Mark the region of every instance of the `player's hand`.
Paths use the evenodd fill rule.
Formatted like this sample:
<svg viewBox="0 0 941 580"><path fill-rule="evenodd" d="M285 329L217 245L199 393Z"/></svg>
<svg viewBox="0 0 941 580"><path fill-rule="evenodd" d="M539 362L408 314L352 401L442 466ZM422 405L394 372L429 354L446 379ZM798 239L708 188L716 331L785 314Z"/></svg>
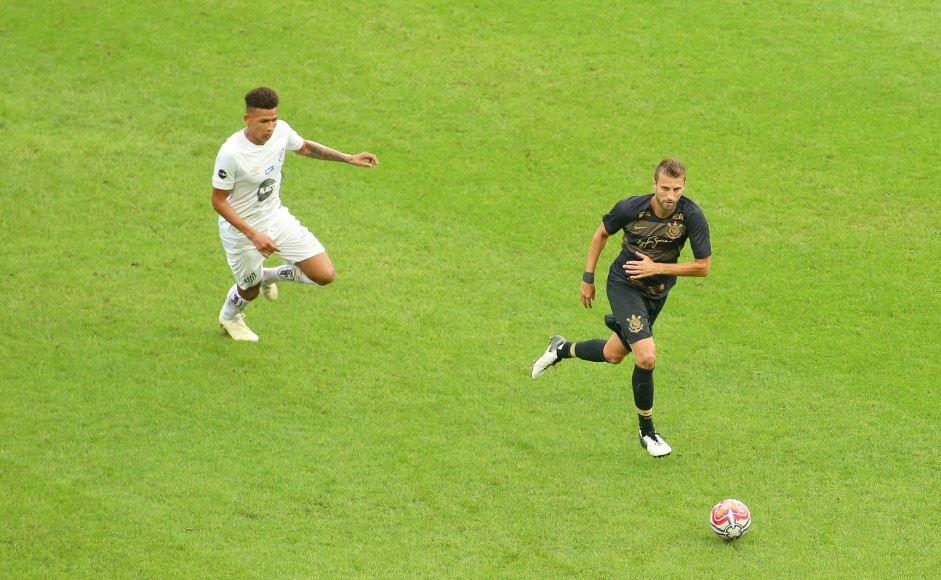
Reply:
<svg viewBox="0 0 941 580"><path fill-rule="evenodd" d="M378 166L378 158L374 154L367 152L361 152L361 153L351 156L348 163L358 166L365 167L374 167Z"/></svg>
<svg viewBox="0 0 941 580"><path fill-rule="evenodd" d="M280 250L279 246L275 243L276 242L265 233L256 231L249 239L255 246L258 251L267 259L271 254Z"/></svg>
<svg viewBox="0 0 941 580"><path fill-rule="evenodd" d="M626 274L630 279L638 279L648 277L657 274L658 264L650 259L648 256L639 252L634 253L641 259L638 261L628 261L623 267Z"/></svg>
<svg viewBox="0 0 941 580"><path fill-rule="evenodd" d="M582 282L580 291L582 304L583 304L585 308L592 308L592 303L595 298L595 285L584 282Z"/></svg>

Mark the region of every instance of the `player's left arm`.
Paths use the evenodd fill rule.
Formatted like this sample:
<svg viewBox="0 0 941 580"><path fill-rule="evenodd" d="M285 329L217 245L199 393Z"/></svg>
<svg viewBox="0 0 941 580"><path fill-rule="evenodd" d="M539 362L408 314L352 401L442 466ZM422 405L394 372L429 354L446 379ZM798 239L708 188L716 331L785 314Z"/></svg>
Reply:
<svg viewBox="0 0 941 580"><path fill-rule="evenodd" d="M624 266L625 273L632 279L638 279L656 275L703 277L708 275L711 264L711 256L696 259L690 262L676 263L656 263L648 256L639 252L635 252L640 259L639 261L628 261Z"/></svg>
<svg viewBox="0 0 941 580"><path fill-rule="evenodd" d="M306 139L301 147L294 152L303 156L321 160L345 162L354 165L364 167L374 167L378 165L378 159L374 154L367 152L362 152L355 155L347 154L318 143Z"/></svg>

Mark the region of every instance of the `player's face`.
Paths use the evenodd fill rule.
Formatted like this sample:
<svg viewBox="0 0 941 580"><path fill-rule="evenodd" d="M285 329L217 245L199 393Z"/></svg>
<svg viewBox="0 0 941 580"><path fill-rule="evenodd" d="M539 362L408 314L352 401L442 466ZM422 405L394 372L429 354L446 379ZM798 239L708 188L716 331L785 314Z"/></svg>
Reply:
<svg viewBox="0 0 941 580"><path fill-rule="evenodd" d="M277 108L271 109L258 109L252 108L247 110L244 119L246 123L245 136L253 143L257 145L262 145L270 139L277 123L278 115Z"/></svg>
<svg viewBox="0 0 941 580"><path fill-rule="evenodd" d="M656 213L661 213L665 216L670 214L675 210L676 206L683 194L685 187L685 177L672 178L661 174L657 179L653 181L654 192L653 203Z"/></svg>

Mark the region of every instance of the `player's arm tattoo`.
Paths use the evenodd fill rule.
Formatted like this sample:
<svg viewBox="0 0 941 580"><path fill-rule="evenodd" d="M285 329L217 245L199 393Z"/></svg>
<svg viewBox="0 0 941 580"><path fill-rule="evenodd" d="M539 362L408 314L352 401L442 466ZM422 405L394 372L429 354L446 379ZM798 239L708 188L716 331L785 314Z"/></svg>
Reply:
<svg viewBox="0 0 941 580"><path fill-rule="evenodd" d="M333 149L312 141L305 141L305 146L303 154L308 157L321 160L336 161L348 161L349 156Z"/></svg>

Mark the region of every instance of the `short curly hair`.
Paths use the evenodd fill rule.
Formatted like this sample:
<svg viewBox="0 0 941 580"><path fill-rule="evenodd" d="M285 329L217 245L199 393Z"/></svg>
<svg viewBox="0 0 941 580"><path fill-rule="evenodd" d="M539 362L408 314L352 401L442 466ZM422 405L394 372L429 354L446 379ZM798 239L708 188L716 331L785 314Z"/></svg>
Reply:
<svg viewBox="0 0 941 580"><path fill-rule="evenodd" d="M277 108L279 101L278 95L273 89L266 87L259 87L252 90L245 95L245 99L246 109L264 109L268 110Z"/></svg>

